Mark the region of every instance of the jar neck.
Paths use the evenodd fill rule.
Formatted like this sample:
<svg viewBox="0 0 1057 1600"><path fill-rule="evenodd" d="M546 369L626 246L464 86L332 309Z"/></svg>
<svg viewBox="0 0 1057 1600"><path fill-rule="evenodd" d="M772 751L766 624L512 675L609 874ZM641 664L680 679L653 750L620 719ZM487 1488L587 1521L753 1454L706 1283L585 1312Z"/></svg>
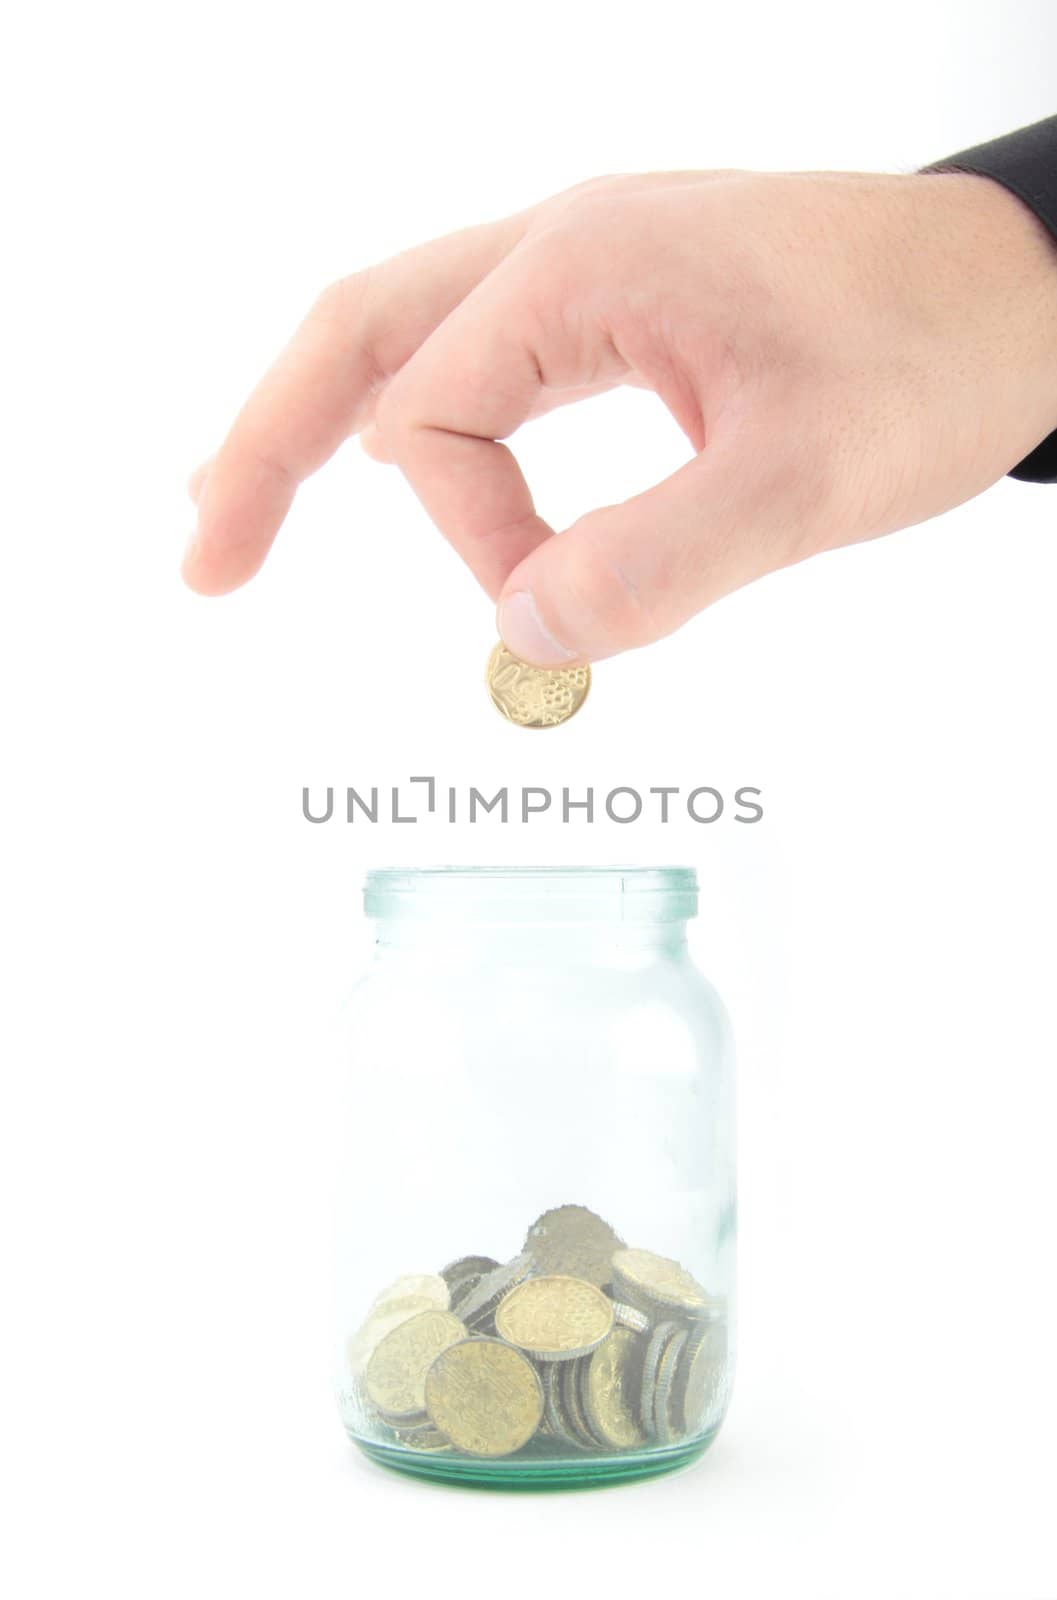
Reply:
<svg viewBox="0 0 1057 1600"><path fill-rule="evenodd" d="M575 964L627 960L634 964L676 954L686 946L686 922L697 910L697 876L691 868L453 867L375 870L368 873L364 890L366 911L375 921L378 952L420 953L437 962L449 955L481 965L518 962Z"/></svg>
<svg viewBox="0 0 1057 1600"><path fill-rule="evenodd" d="M662 960L678 960L687 950L687 930L684 921L647 925L566 924L538 922L529 925L497 922L444 925L406 918L393 923L377 922L375 932L376 959L405 958L436 965L511 966L579 966L600 965L638 967Z"/></svg>

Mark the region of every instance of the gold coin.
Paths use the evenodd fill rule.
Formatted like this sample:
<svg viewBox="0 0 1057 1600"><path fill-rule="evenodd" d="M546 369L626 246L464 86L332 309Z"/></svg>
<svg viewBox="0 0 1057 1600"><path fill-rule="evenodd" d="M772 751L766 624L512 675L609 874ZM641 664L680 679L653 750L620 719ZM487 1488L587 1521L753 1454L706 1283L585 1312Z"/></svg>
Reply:
<svg viewBox="0 0 1057 1600"><path fill-rule="evenodd" d="M371 1307L371 1314L377 1311L394 1309L411 1300L422 1302L418 1309L434 1308L444 1310L449 1309L449 1288L445 1279L439 1274L409 1274L397 1278L385 1289L377 1295Z"/></svg>
<svg viewBox="0 0 1057 1600"><path fill-rule="evenodd" d="M613 1305L596 1285L575 1277L555 1275L530 1279L511 1291L502 1301L496 1313L496 1331L503 1338L540 1359L569 1359L586 1354L597 1346L611 1331L613 1324Z"/></svg>
<svg viewBox="0 0 1057 1600"><path fill-rule="evenodd" d="M425 1296L409 1296L397 1302L387 1302L371 1310L363 1323L349 1339L347 1347L347 1359L350 1372L355 1376L362 1374L379 1343L391 1332L421 1312L435 1308Z"/></svg>
<svg viewBox="0 0 1057 1600"><path fill-rule="evenodd" d="M498 1340L476 1337L452 1345L437 1356L430 1367L425 1382L425 1403L431 1423L462 1453L498 1458L516 1452L534 1436L543 1415L543 1397L540 1381L530 1361L517 1350Z"/></svg>
<svg viewBox="0 0 1057 1600"><path fill-rule="evenodd" d="M637 1292L666 1307L697 1313L709 1309L713 1303L701 1285L677 1262L643 1249L623 1249L615 1252L612 1261L615 1286L619 1290L630 1289L633 1301Z"/></svg>
<svg viewBox="0 0 1057 1600"><path fill-rule="evenodd" d="M535 1275L562 1274L584 1279L601 1287L610 1282L612 1274L611 1265L614 1252L623 1247L624 1242L605 1221L587 1208L579 1205L563 1205L543 1213L529 1228L523 1249L531 1257Z"/></svg>
<svg viewBox="0 0 1057 1600"><path fill-rule="evenodd" d="M724 1324L717 1323L710 1326L687 1353L674 1395L675 1420L682 1434L688 1434L702 1428L712 1417L723 1389L727 1358L727 1334Z"/></svg>
<svg viewBox="0 0 1057 1600"><path fill-rule="evenodd" d="M637 1419L638 1386L641 1382L644 1342L640 1336L627 1328L618 1326L585 1361L581 1388L584 1408L590 1426L601 1442L617 1449L631 1449L644 1443L646 1437Z"/></svg>
<svg viewBox="0 0 1057 1600"><path fill-rule="evenodd" d="M369 1399L386 1417L394 1420L418 1416L425 1410L425 1377L437 1355L466 1336L466 1329L457 1317L446 1311L430 1310L418 1313L386 1335L375 1348L366 1367L365 1386Z"/></svg>
<svg viewBox="0 0 1057 1600"><path fill-rule="evenodd" d="M521 661L499 641L490 654L486 671L486 683L493 703L507 720L526 728L544 728L564 723L582 706L591 684L591 670L587 664L556 669L543 669Z"/></svg>

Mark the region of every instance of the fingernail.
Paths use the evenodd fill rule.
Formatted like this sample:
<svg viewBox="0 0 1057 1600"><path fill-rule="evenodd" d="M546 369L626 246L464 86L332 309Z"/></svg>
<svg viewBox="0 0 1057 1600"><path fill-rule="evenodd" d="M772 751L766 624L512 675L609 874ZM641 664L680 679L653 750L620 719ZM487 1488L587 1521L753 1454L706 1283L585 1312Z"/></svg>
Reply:
<svg viewBox="0 0 1057 1600"><path fill-rule="evenodd" d="M534 598L529 591L518 591L504 598L499 605L497 617L499 632L508 649L521 659L533 665L544 667L557 667L577 659L576 653L562 645L544 625L539 615Z"/></svg>
<svg viewBox="0 0 1057 1600"><path fill-rule="evenodd" d="M182 560L182 566L185 570L192 564L198 550L199 540L199 528L197 522L187 542Z"/></svg>

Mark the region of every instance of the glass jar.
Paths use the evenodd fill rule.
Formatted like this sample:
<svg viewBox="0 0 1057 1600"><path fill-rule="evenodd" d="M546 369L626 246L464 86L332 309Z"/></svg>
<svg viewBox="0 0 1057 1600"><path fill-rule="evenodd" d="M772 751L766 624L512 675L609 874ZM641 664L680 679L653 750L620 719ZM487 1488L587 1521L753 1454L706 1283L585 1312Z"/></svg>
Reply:
<svg viewBox="0 0 1057 1600"><path fill-rule="evenodd" d="M365 885L366 913L377 922L374 960L351 1006L352 1066L338 1233L339 1400L347 1433L375 1461L420 1476L518 1488L639 1477L683 1465L703 1453L720 1427L731 1387L735 1225L733 1082L729 1025L721 1001L687 954L686 923L698 910L693 869L440 868L370 872Z"/></svg>

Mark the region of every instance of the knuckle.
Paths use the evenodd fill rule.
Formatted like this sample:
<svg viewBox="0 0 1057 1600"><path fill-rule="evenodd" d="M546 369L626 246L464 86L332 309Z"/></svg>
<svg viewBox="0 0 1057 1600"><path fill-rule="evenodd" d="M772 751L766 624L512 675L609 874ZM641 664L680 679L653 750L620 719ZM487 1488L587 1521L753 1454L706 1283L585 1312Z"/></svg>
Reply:
<svg viewBox="0 0 1057 1600"><path fill-rule="evenodd" d="M383 392L388 376L384 357L379 350L383 323L381 298L375 268L369 267L333 281L318 294L303 326L317 337L334 342L356 353L363 364L367 391L373 397Z"/></svg>
<svg viewBox="0 0 1057 1600"><path fill-rule="evenodd" d="M360 274L352 274L332 281L321 290L311 308L310 316L321 321L345 321L349 313L350 305L355 302L357 284Z"/></svg>
<svg viewBox="0 0 1057 1600"><path fill-rule="evenodd" d="M572 298L588 284L599 280L612 253L599 237L599 219L593 215L570 211L550 221L525 242L520 263L524 274L525 288L530 297L537 291L546 295Z"/></svg>
<svg viewBox="0 0 1057 1600"><path fill-rule="evenodd" d="M393 452L398 448L400 439L405 437L413 426L413 411L406 383L398 378L390 382L380 393L376 402L373 421L379 438L386 450Z"/></svg>
<svg viewBox="0 0 1057 1600"><path fill-rule="evenodd" d="M576 186L560 197L560 210L566 213L582 214L601 204L610 203L624 195L629 187L626 179L617 175L610 175L595 178Z"/></svg>
<svg viewBox="0 0 1057 1600"><path fill-rule="evenodd" d="M543 213L529 241L541 257L554 261L588 259L597 272L600 261L601 239L615 235L625 225L632 199L621 181L602 180L564 196Z"/></svg>
<svg viewBox="0 0 1057 1600"><path fill-rule="evenodd" d="M309 321L321 324L345 342L355 342L370 351L377 321L376 306L376 276L374 268L369 267L332 281L317 296L309 313Z"/></svg>
<svg viewBox="0 0 1057 1600"><path fill-rule="evenodd" d="M613 226L624 215L631 198L624 189L616 185L602 185L583 191L570 201L562 214L572 231L577 234Z"/></svg>
<svg viewBox="0 0 1057 1600"><path fill-rule="evenodd" d="M583 181L557 194L548 203L548 207L556 213L574 208L593 199L621 194L642 181L641 177L632 174L617 173L599 175Z"/></svg>

